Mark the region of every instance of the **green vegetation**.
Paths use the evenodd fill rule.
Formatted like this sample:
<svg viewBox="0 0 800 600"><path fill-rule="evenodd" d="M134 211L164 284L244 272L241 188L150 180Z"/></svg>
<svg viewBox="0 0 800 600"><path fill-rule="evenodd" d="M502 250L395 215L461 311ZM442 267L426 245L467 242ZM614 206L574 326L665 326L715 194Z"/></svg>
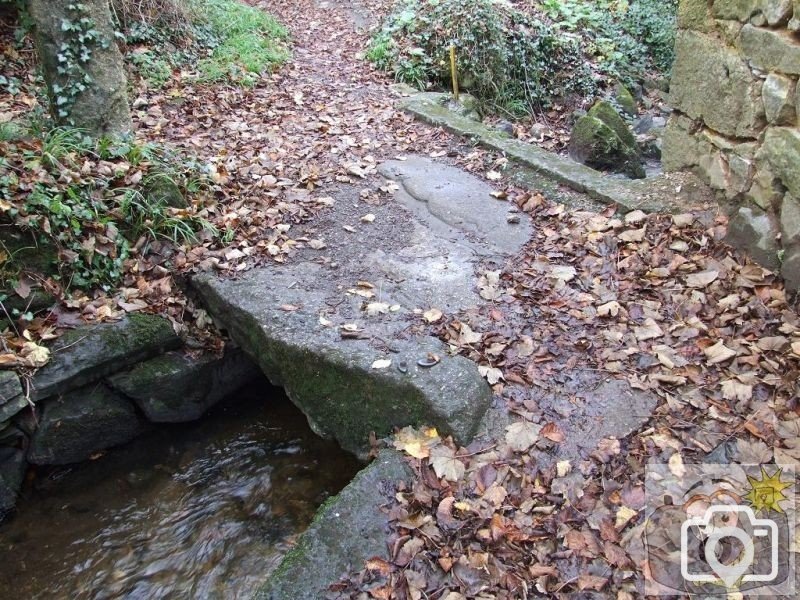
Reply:
<svg viewBox="0 0 800 600"><path fill-rule="evenodd" d="M102 139L95 143L75 129L60 128L44 131L4 128L0 143L0 266L5 281L12 279L26 266L24 247L10 248L7 240L26 234L35 247L54 257L55 277L65 287L91 288L99 286L106 289L119 283L123 273L123 264L134 247L145 252L148 242L163 239L175 244L198 241L200 235L215 236L217 231L202 216L206 183L197 166L152 144ZM191 206L183 199L189 195L195 199Z"/></svg>
<svg viewBox="0 0 800 600"><path fill-rule="evenodd" d="M287 45L288 33L284 27L264 11L234 0L114 0L115 14L127 46L126 58L135 72L148 82L151 87L164 87L172 78L173 72L180 69L190 72L190 78L202 83L230 82L247 86L253 85L261 74L282 64L289 56Z"/></svg>
<svg viewBox="0 0 800 600"><path fill-rule="evenodd" d="M455 44L463 87L473 92L490 110L519 116L546 108L556 102L575 102L594 95L598 89L613 82L636 83L651 75L667 74L672 62L677 0L548 0L512 4L499 0L401 0L371 42L366 55L377 67L392 72L398 80L422 88L429 86L449 87L449 47Z"/></svg>

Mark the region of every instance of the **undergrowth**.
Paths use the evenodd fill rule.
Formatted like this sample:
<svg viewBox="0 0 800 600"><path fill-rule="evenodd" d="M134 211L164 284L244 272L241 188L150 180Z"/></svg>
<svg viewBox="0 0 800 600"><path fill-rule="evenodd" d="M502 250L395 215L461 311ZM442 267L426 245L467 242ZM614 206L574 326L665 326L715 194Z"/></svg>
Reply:
<svg viewBox="0 0 800 600"><path fill-rule="evenodd" d="M38 258L51 256L49 268L64 288L111 288L120 282L126 261L133 252L146 252L148 244L156 240L165 240L175 244L190 243L218 235L216 230L204 217L206 178L198 166L153 144L105 139L92 141L78 130L59 128L43 131L34 126L26 130L18 126L0 128L0 242L0 270L5 281L12 280L20 270L28 268L26 248L13 247L14 233L22 233L33 239Z"/></svg>
<svg viewBox="0 0 800 600"><path fill-rule="evenodd" d="M396 79L422 89L430 86L448 88L450 77L448 56L451 45L456 47L462 87L473 92L489 110L516 116L533 113L559 102L579 104L609 82L636 83L651 75L666 75L672 64L677 0L553 0L508 2L504 0L400 0L370 43L367 56L377 67L393 73Z"/></svg>
<svg viewBox="0 0 800 600"><path fill-rule="evenodd" d="M171 81L176 70L186 72L189 79L202 83L230 82L246 86L254 85L262 73L272 70L287 60L289 55L286 44L288 37L286 29L271 16L262 10L248 6L237 0L114 0L116 20L127 47L126 57L136 73L152 87L162 87Z"/></svg>

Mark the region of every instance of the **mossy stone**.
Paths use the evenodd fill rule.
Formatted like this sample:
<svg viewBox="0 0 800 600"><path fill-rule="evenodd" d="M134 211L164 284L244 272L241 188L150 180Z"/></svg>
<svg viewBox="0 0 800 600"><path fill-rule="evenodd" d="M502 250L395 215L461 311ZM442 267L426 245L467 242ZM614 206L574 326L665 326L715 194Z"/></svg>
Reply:
<svg viewBox="0 0 800 600"><path fill-rule="evenodd" d="M633 178L644 178L645 173L641 163L640 152L632 133L625 122L608 102L598 102L587 115L579 119L573 130L569 147L570 154L575 160L597 169L624 173Z"/></svg>
<svg viewBox="0 0 800 600"><path fill-rule="evenodd" d="M617 84L615 92L615 100L625 113L633 117L638 114L638 107L635 98L628 88L621 84Z"/></svg>
<svg viewBox="0 0 800 600"><path fill-rule="evenodd" d="M33 380L32 398L38 400L57 393L62 393L100 379L129 366L165 352L179 348L181 343L168 320L158 316L142 314L134 314L119 322L89 326L71 331L58 339L51 349L51 361L37 372Z"/></svg>

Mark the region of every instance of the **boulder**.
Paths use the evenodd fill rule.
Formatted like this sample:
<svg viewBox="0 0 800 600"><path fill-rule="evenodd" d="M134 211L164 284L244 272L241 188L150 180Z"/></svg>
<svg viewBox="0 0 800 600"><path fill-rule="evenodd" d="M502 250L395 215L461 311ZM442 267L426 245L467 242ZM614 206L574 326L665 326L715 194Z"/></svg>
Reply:
<svg viewBox="0 0 800 600"><path fill-rule="evenodd" d="M800 75L800 43L792 33L784 31L760 28L747 24L742 29L739 40L740 48L744 55L748 57L754 66L764 71L771 72L777 71L784 74L793 75Z"/></svg>
<svg viewBox="0 0 800 600"><path fill-rule="evenodd" d="M608 102L601 101L594 105L586 116L580 118L573 129L569 146L569 152L573 159L594 168L625 173L633 178L644 178L645 174L641 162L641 156L635 138L625 122Z"/></svg>
<svg viewBox="0 0 800 600"><path fill-rule="evenodd" d="M741 207L729 222L726 242L736 248L743 250L757 262L766 268L776 271L780 268L779 254L780 248L777 241L779 228L769 214L756 208Z"/></svg>
<svg viewBox="0 0 800 600"><path fill-rule="evenodd" d="M796 121L796 111L795 107L796 95L796 81L787 77L773 73L768 75L763 84L762 93L766 116L768 123L775 125L794 125Z"/></svg>
<svg viewBox="0 0 800 600"><path fill-rule="evenodd" d="M399 482L410 480L413 473L400 454L394 451L384 449L370 466L360 472L344 490L321 507L311 525L300 537L297 543L285 557L265 585L257 591L255 598L259 600L316 600L326 597L328 588L350 570L361 568L366 560L376 556L389 560L386 541L389 534L388 515L381 508L393 498Z"/></svg>
<svg viewBox="0 0 800 600"><path fill-rule="evenodd" d="M215 404L258 375L258 368L240 349L229 350L223 357L208 354L195 358L180 352L172 352L139 364L127 371L113 375L107 380L110 386L134 401L151 422L186 422L198 419Z"/></svg>
<svg viewBox="0 0 800 600"><path fill-rule="evenodd" d="M15 448L7 447L0 447L0 522L13 509L16 503L17 497L22 486L27 465L23 451Z"/></svg>
<svg viewBox="0 0 800 600"><path fill-rule="evenodd" d="M45 401L39 426L34 435L28 453L28 461L34 464L68 464L86 460L95 452L128 442L145 431L145 423L130 402L101 383L95 383L60 397Z"/></svg>
<svg viewBox="0 0 800 600"><path fill-rule="evenodd" d="M31 395L33 400L37 401L57 393L63 393L100 379L106 376L169 350L177 349L182 344L168 320L154 315L132 314L122 321L89 326L74 330L59 338L51 348L51 361L37 372L33 379Z"/></svg>
<svg viewBox="0 0 800 600"><path fill-rule="evenodd" d="M676 43L676 60L673 68L670 92L670 102L672 106L692 119L701 121L710 128L728 137L756 138L760 132L764 121L761 94L762 82L753 75L746 61L734 50L726 46L715 37L691 31L679 31Z"/></svg>

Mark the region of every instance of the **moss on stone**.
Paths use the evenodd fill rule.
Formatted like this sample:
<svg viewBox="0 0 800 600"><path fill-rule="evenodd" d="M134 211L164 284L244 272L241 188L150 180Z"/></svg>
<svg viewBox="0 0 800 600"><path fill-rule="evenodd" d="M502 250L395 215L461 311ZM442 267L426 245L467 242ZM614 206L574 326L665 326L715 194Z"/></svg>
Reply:
<svg viewBox="0 0 800 600"><path fill-rule="evenodd" d="M638 107L635 98L628 88L621 84L617 84L615 92L615 99L618 104L623 110L626 113L631 116L635 116L638 112Z"/></svg>
<svg viewBox="0 0 800 600"><path fill-rule="evenodd" d="M632 148L636 148L636 142L632 132L624 120L610 103L605 101L599 101L588 111L588 116L596 118L612 129L618 138L626 145Z"/></svg>

